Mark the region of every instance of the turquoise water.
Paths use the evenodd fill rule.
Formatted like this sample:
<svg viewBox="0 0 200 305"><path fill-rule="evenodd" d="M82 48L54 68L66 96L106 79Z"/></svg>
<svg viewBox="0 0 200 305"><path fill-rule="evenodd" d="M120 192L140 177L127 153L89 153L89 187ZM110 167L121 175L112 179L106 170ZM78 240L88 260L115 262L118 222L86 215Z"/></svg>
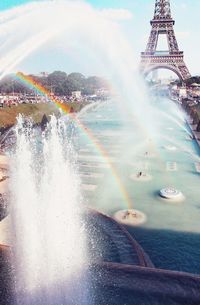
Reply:
<svg viewBox="0 0 200 305"><path fill-rule="evenodd" d="M152 101L153 117L142 126L134 116L125 121L114 101L95 105L86 111L81 118L86 127L91 130L96 139L108 154L114 168L115 174L101 153L88 137L81 131L77 136L77 145L79 160L79 169L83 186L83 191L87 205L95 208L100 211L112 216L117 210L129 208L121 190L122 186L129 196L132 207L141 211L146 214L148 221L138 228L128 227L129 232L134 235L149 255L156 267L177 270L200 273L200 263L198 259L200 252L200 191L199 182L200 175L196 168L200 162L199 149L195 141L190 139L189 135L191 131L185 122L180 109L172 101L165 99ZM169 186L173 187L183 192L184 200L180 202L169 202L160 198L158 194L159 190ZM152 180L148 182L133 181L130 176L140 171L147 173L152 176ZM166 149L166 146L175 146L177 150L171 151ZM117 172L118 179L115 178Z"/></svg>

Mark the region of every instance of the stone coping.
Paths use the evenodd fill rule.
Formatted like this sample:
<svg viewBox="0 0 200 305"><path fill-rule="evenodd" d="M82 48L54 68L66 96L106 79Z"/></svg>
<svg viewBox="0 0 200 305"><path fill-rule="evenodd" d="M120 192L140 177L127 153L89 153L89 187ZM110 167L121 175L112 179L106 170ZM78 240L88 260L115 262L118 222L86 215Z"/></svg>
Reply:
<svg viewBox="0 0 200 305"><path fill-rule="evenodd" d="M133 302L130 304L162 304L166 305L174 304L179 305L184 304L199 305L200 295L200 276L182 272L148 268L109 263L102 263L102 264L91 266L94 275L93 279L96 285L100 285L106 288L109 287L113 289L114 287L118 289L123 293L128 292L132 297ZM134 301L134 295L139 295L138 303ZM140 302L140 296L141 300L146 294L146 303ZM155 303L148 303L149 298L154 298ZM155 302L159 300L159 303Z"/></svg>

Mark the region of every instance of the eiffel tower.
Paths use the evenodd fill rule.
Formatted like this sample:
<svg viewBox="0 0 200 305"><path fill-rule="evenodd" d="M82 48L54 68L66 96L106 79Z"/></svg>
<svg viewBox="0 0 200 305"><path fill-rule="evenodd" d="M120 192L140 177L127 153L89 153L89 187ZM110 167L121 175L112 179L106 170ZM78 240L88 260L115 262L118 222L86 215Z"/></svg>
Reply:
<svg viewBox="0 0 200 305"><path fill-rule="evenodd" d="M146 49L146 51L141 53L141 62L140 67L142 74L146 75L152 71L161 68L169 69L177 74L181 81L185 81L187 79L191 77L188 69L184 61L184 55L182 51L180 51L177 42L174 31L174 26L175 22L172 18L171 15L170 0L156 0L154 16L150 23L152 27L148 43ZM159 35L164 34L167 36L168 47L168 51L161 51L157 50Z"/></svg>

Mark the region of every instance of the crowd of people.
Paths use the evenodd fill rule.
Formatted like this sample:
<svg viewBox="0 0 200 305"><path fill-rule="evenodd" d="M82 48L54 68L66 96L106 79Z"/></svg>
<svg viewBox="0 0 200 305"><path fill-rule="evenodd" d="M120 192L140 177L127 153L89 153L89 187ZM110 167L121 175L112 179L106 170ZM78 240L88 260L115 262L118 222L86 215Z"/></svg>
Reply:
<svg viewBox="0 0 200 305"><path fill-rule="evenodd" d="M33 104L46 102L48 100L44 97L40 96L36 96L20 95L0 95L0 106L1 108L15 106L19 104L24 104L31 103Z"/></svg>
<svg viewBox="0 0 200 305"><path fill-rule="evenodd" d="M16 106L20 104L29 104L48 103L50 100L50 98L40 95L31 95L23 94L21 95L0 95L0 108ZM71 97L65 96L54 96L54 98L62 103L71 102L80 102L85 101L82 99L76 99Z"/></svg>

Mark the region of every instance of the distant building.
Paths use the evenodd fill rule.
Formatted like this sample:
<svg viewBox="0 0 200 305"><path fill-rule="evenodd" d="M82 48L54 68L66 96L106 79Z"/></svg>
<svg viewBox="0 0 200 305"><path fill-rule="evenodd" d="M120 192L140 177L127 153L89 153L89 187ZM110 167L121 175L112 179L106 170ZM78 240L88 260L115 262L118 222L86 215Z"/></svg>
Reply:
<svg viewBox="0 0 200 305"><path fill-rule="evenodd" d="M41 72L40 72L38 76L44 77L48 77L49 73L47 72L43 72L45 71Z"/></svg>
<svg viewBox="0 0 200 305"><path fill-rule="evenodd" d="M75 99L81 99L82 98L81 91L73 91L72 94L72 98Z"/></svg>
<svg viewBox="0 0 200 305"><path fill-rule="evenodd" d="M179 92L179 97L186 98L187 96L187 91L186 87L180 87Z"/></svg>
<svg viewBox="0 0 200 305"><path fill-rule="evenodd" d="M95 95L100 96L108 95L108 90L103 88L99 88L101 89L98 89L95 91Z"/></svg>

